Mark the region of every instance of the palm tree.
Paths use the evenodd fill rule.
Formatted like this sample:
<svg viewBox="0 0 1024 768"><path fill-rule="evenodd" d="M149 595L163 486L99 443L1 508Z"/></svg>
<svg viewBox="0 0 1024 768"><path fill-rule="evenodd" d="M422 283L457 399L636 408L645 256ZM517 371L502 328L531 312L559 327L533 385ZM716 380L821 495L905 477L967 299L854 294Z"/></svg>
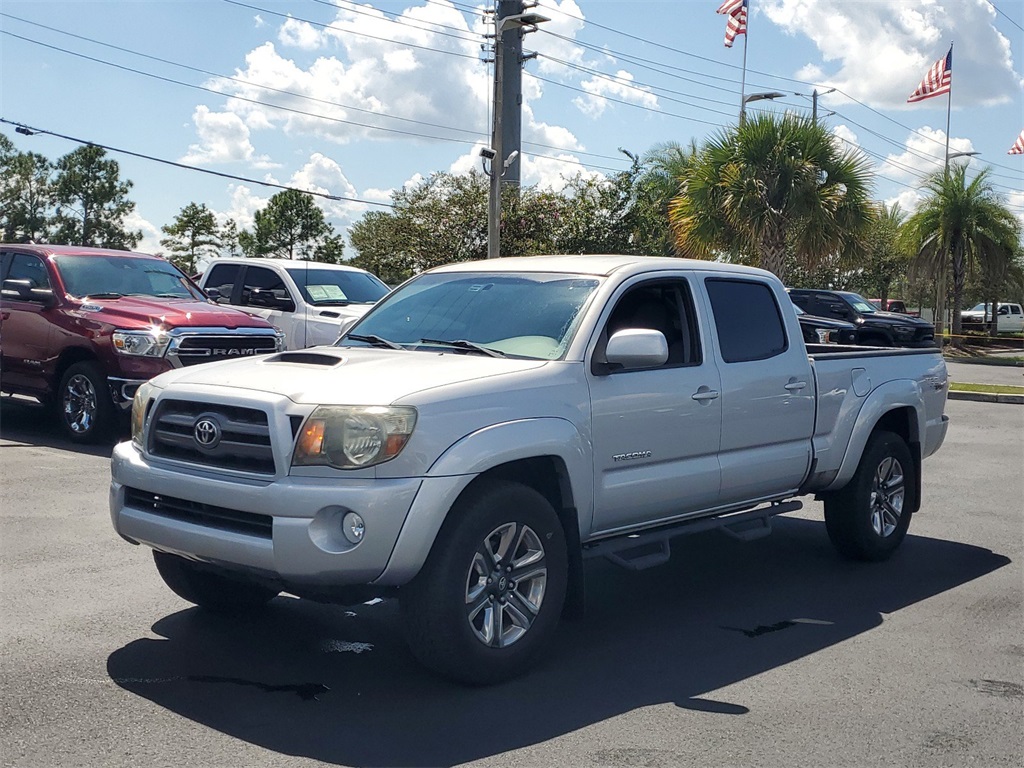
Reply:
<svg viewBox="0 0 1024 768"><path fill-rule="evenodd" d="M787 251L812 268L825 255L860 250L862 235L873 214L870 196L871 168L861 153L842 149L831 132L807 117L763 113L719 133L705 145L693 163L684 172L682 192L670 204L669 216L679 254L710 259L723 252L736 252L756 259L759 264L785 280Z"/></svg>
<svg viewBox="0 0 1024 768"><path fill-rule="evenodd" d="M962 329L960 313L967 273L979 268L993 275L1002 272L1000 262L1010 259L1020 246L1021 225L989 182L990 169L984 169L968 182L966 164L957 164L929 177L923 186L929 195L918 209L906 222L905 235L915 255L915 269L940 276L940 295L944 294L945 278L948 273L952 278L952 333L956 345ZM942 318L938 317L937 330L942 331Z"/></svg>

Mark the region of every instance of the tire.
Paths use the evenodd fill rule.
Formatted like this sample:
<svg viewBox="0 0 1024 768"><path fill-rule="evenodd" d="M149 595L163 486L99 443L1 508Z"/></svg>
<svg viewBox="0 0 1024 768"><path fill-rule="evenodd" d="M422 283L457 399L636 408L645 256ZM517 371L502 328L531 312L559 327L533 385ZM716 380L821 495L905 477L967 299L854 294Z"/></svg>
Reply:
<svg viewBox="0 0 1024 768"><path fill-rule="evenodd" d="M182 599L208 610L223 613L234 613L254 610L263 606L277 595L278 591L273 588L218 573L210 567L202 566L178 556L153 550L153 555L158 572L167 586Z"/></svg>
<svg viewBox="0 0 1024 768"><path fill-rule="evenodd" d="M99 442L111 434L115 425L116 412L105 375L95 362L85 361L71 365L62 376L54 402L60 424L65 434L74 442L83 444Z"/></svg>
<svg viewBox="0 0 1024 768"><path fill-rule="evenodd" d="M837 550L847 558L866 561L881 561L886 559L901 545L909 527L916 489L915 466L909 449L901 437L889 431L875 431L869 439L855 474L844 488L829 495L825 500L825 522L829 538Z"/></svg>
<svg viewBox="0 0 1024 768"><path fill-rule="evenodd" d="M492 684L522 675L530 668L556 628L565 599L568 567L564 531L552 506L539 492L515 482L495 481L470 490L454 505L419 575L398 593L408 641L413 654L426 666L451 679L473 685Z"/></svg>

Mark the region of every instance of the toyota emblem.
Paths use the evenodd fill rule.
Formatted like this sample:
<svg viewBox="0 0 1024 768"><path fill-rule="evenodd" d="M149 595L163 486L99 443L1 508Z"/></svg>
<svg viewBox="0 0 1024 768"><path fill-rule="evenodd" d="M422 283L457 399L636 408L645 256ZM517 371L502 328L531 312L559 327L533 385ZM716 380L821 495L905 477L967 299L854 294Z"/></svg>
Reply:
<svg viewBox="0 0 1024 768"><path fill-rule="evenodd" d="M209 417L202 417L195 422L193 429L193 438L199 447L205 449L210 449L214 448L219 444L221 437L221 429L218 423L213 419Z"/></svg>

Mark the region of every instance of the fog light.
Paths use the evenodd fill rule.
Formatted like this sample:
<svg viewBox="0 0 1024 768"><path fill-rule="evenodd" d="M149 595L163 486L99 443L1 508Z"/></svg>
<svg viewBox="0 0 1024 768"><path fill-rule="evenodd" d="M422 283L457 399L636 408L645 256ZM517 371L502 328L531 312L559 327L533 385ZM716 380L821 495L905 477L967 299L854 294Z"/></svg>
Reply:
<svg viewBox="0 0 1024 768"><path fill-rule="evenodd" d="M344 517L342 523L342 530L344 535L349 542L353 544L357 544L361 542L365 532L364 522L360 515L353 512L349 512Z"/></svg>

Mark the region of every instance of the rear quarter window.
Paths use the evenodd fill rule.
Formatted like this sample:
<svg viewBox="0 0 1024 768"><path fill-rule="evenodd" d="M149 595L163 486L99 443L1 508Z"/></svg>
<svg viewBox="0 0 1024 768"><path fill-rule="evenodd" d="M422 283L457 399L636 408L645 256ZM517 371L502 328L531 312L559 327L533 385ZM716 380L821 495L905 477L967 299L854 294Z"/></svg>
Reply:
<svg viewBox="0 0 1024 768"><path fill-rule="evenodd" d="M772 290L767 284L750 280L737 279L707 278L705 283L712 307L722 358L727 364L766 359L782 354L788 347L783 320Z"/></svg>

